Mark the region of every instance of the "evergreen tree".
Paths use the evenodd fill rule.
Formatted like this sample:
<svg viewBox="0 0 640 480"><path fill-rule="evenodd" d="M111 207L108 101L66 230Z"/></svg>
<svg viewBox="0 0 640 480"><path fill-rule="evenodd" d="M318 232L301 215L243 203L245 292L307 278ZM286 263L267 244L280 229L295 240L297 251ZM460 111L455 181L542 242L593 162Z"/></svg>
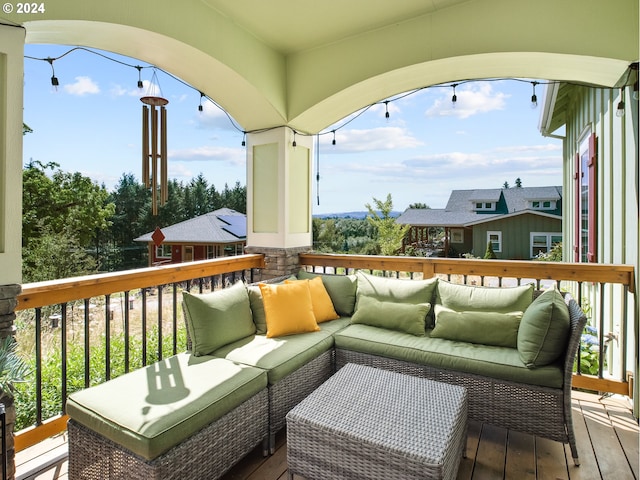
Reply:
<svg viewBox="0 0 640 480"><path fill-rule="evenodd" d="M386 200L383 201L373 198L376 210L369 204L365 204L369 214L366 220L377 229L377 244L382 255L395 255L401 248L403 239L411 225L403 225L396 222L394 218L390 216L393 206L391 194L388 194Z"/></svg>
<svg viewBox="0 0 640 480"><path fill-rule="evenodd" d="M492 242L488 241L487 246L483 259L497 259L497 257L494 251L492 246Z"/></svg>

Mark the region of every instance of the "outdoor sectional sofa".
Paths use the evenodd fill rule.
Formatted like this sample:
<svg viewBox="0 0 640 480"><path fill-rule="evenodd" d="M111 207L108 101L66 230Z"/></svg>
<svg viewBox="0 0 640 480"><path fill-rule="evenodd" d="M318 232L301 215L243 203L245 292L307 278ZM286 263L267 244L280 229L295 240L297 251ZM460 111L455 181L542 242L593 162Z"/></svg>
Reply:
<svg viewBox="0 0 640 480"><path fill-rule="evenodd" d="M69 442L69 475L70 479L137 478L218 478L262 441L264 454L273 453L276 433L285 426L286 413L346 363L359 363L465 386L468 390L469 418L570 444L576 466L578 458L571 416L571 383L573 363L586 318L574 299L553 287L543 292L535 291L533 285L495 288L456 285L440 279L410 280L378 277L360 272L354 275L319 275L301 270L297 276L280 282L246 286L243 282L210 294L184 294L183 304L189 337L189 351L71 395L67 403Z"/></svg>

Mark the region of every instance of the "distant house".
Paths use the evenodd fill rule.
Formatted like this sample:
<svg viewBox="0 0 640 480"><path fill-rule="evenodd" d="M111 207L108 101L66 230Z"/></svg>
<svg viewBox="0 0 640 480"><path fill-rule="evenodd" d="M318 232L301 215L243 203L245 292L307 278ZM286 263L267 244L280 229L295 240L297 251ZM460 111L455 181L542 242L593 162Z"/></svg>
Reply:
<svg viewBox="0 0 640 480"><path fill-rule="evenodd" d="M498 259L531 259L541 253L548 252L554 244L562 241L562 186L549 186L547 187L528 187L497 189L453 190L446 207L442 209L408 209L399 216L396 221L411 226L403 247L410 245L420 247L431 242L428 234L431 227L442 227L445 232L444 243L440 250L454 256L470 253L477 257L483 257L489 241Z"/></svg>
<svg viewBox="0 0 640 480"><path fill-rule="evenodd" d="M156 245L153 238L155 232L150 232L135 239L138 242L147 242L149 251L149 264L153 265L185 262L243 254L246 243L246 215L228 208L222 208L212 212L160 229L164 238L161 244Z"/></svg>

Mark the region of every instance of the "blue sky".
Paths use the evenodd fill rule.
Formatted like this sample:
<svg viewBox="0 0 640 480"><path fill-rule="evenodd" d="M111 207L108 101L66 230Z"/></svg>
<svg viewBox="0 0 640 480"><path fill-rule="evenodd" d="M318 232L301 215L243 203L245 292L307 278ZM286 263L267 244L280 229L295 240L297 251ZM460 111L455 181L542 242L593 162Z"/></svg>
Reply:
<svg viewBox="0 0 640 480"><path fill-rule="evenodd" d="M499 188L507 181L512 187L519 176L524 186L562 185L562 153L560 140L542 137L537 129L541 106L533 110L530 105L532 84L509 80L472 82L457 86L457 106L451 107L452 88L428 88L388 104L389 119L385 119L385 104L375 105L354 119L350 117L326 128L331 130L349 120L353 121L336 131L336 146L331 145L332 134L320 138L320 204L313 198L313 213L324 213L363 210L373 198L384 199L391 192L395 210L403 210L413 203L422 202L433 208L443 208L452 189ZM246 183L245 148L241 146L243 134L232 126L225 113L205 98L202 112L198 111L200 93L158 70L155 79L151 68L142 69L143 89L137 89L138 71L84 51L75 51L54 62L55 73L60 83L56 90L50 85L51 67L47 61L25 59L24 120L35 131L24 138L24 161L57 162L62 170L80 172L112 190L124 173L132 173L140 180L141 160L141 96L153 92L156 78L163 96L168 99L168 128L169 176L185 183L200 173L220 190L225 184ZM72 47L51 45L25 45L25 55L39 58L58 57ZM145 62L101 52L106 55L134 65L148 66ZM538 99L542 99L544 87L537 86ZM216 92L207 92L214 100Z"/></svg>

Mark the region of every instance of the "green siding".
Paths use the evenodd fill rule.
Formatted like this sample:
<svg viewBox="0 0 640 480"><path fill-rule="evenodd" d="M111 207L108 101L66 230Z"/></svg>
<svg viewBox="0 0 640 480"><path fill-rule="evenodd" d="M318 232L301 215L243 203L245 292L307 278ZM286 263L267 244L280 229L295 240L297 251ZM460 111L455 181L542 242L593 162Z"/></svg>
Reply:
<svg viewBox="0 0 640 480"><path fill-rule="evenodd" d="M562 232L562 220L531 214L524 214L508 218L499 219L474 226L473 235L474 248L473 255L480 257L484 256L487 244L487 231L502 231L502 252L496 252L497 259L510 259L527 260L531 258L530 250L531 246L530 233L535 232L543 232L547 233Z"/></svg>

